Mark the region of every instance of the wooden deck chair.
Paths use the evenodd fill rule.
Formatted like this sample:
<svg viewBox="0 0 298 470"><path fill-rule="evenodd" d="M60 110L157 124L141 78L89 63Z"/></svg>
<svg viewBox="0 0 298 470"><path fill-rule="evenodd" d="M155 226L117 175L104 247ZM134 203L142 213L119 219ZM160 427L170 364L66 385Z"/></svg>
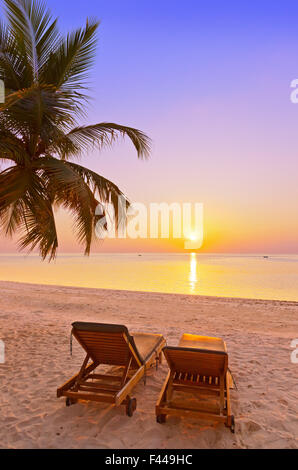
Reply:
<svg viewBox="0 0 298 470"><path fill-rule="evenodd" d="M72 325L72 334L86 352L86 357L79 372L61 387L57 391L57 397L66 396L66 406L76 403L78 399L112 403L118 406L122 404L126 404L126 414L131 417L136 408L136 400L129 396L134 387L146 373L147 369L155 363L161 362L162 350L166 343L162 335L136 333L131 336L126 327L118 325L77 322ZM120 366L121 376L95 373L95 369L101 365Z"/></svg>
<svg viewBox="0 0 298 470"><path fill-rule="evenodd" d="M169 366L170 370L159 397L156 407L157 423L165 423L167 415L185 416L193 416L197 418L222 422L235 433L235 422L234 417L231 413L230 398L230 390L233 386L232 378L228 368L228 355L225 343L222 339L185 334L182 337L178 347L165 347L163 351ZM195 406L187 407L184 400L179 402L174 400L177 391L183 393L190 392L196 397Z"/></svg>

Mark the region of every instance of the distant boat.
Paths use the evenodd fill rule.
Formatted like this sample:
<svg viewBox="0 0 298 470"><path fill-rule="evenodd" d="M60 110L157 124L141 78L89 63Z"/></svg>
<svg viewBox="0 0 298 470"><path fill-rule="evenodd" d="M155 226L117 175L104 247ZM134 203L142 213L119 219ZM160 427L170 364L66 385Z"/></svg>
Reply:
<svg viewBox="0 0 298 470"><path fill-rule="evenodd" d="M264 259L269 259L269 256L264 256Z"/></svg>

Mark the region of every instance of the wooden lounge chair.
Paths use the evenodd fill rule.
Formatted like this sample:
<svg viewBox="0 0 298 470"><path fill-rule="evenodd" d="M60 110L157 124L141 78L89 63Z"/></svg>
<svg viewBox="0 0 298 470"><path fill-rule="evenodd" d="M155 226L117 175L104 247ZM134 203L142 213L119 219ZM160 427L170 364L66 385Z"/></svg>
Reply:
<svg viewBox="0 0 298 470"><path fill-rule="evenodd" d="M118 406L122 404L126 404L126 414L131 417L136 408L136 400L129 396L134 387L146 373L147 369L155 363L161 362L162 350L166 343L162 335L146 334L137 333L131 336L126 327L118 325L77 322L72 325L72 334L86 352L86 357L79 372L61 387L57 391L57 397L66 396L66 406L76 403L78 399L112 403ZM119 366L122 374L114 375L94 373L95 369L100 365Z"/></svg>
<svg viewBox="0 0 298 470"><path fill-rule="evenodd" d="M197 417L197 418L222 422L235 433L235 424L234 417L231 413L230 398L230 389L233 385L232 378L228 368L228 356L225 343L222 339L185 334L182 337L178 347L165 347L163 351L169 366L170 370L159 397L156 407L157 423L165 423L167 415L183 416L184 415ZM183 397L184 392L191 392L195 398L195 406L187 406L185 400L174 401L175 392L181 392Z"/></svg>

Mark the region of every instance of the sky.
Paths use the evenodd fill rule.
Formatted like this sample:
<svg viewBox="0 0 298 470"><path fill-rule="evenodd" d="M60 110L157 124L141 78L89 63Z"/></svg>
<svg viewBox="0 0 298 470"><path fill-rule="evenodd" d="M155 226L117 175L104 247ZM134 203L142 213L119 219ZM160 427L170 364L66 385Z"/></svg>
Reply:
<svg viewBox="0 0 298 470"><path fill-rule="evenodd" d="M96 17L101 21L96 62L90 78L92 100L85 123L109 121L139 128L148 134L154 143L149 161L139 161L130 142L120 142L112 149L86 155L81 163L115 182L133 202L149 203L204 203L204 235L203 252L298 253L298 187L297 183L298 157L298 105L291 102L291 82L298 77L298 3L292 0L224 1L183 0L84 0L46 0L64 32L84 24L86 17ZM93 251L183 251L183 240L109 240L95 247ZM75 240L67 213L58 213L60 251L73 252L82 250ZM16 244L1 237L0 252L14 252Z"/></svg>

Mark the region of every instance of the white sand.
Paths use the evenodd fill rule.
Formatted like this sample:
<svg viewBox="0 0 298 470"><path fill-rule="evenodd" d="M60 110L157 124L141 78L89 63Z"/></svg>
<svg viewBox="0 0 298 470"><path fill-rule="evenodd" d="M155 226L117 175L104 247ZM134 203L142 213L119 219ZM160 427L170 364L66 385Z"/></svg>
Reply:
<svg viewBox="0 0 298 470"><path fill-rule="evenodd" d="M141 293L19 284L1 281L0 338L6 343L6 363L0 366L0 447L5 448L277 448L298 448L298 365L290 362L291 341L298 336L298 303L200 297L181 295ZM223 425L171 417L165 425L156 424L154 411L155 403L167 372L166 362L158 371L150 371L146 388L141 381L133 394L138 400L138 408L132 419L125 416L125 407L116 408L108 405L85 402L66 408L64 399L56 399L56 388L77 372L84 355L78 345L74 344L73 358L69 353L70 324L77 320L126 324L131 330L162 333L171 345L177 345L182 332L222 337L227 343L231 365L239 390L232 391L232 410L236 417L236 435Z"/></svg>

